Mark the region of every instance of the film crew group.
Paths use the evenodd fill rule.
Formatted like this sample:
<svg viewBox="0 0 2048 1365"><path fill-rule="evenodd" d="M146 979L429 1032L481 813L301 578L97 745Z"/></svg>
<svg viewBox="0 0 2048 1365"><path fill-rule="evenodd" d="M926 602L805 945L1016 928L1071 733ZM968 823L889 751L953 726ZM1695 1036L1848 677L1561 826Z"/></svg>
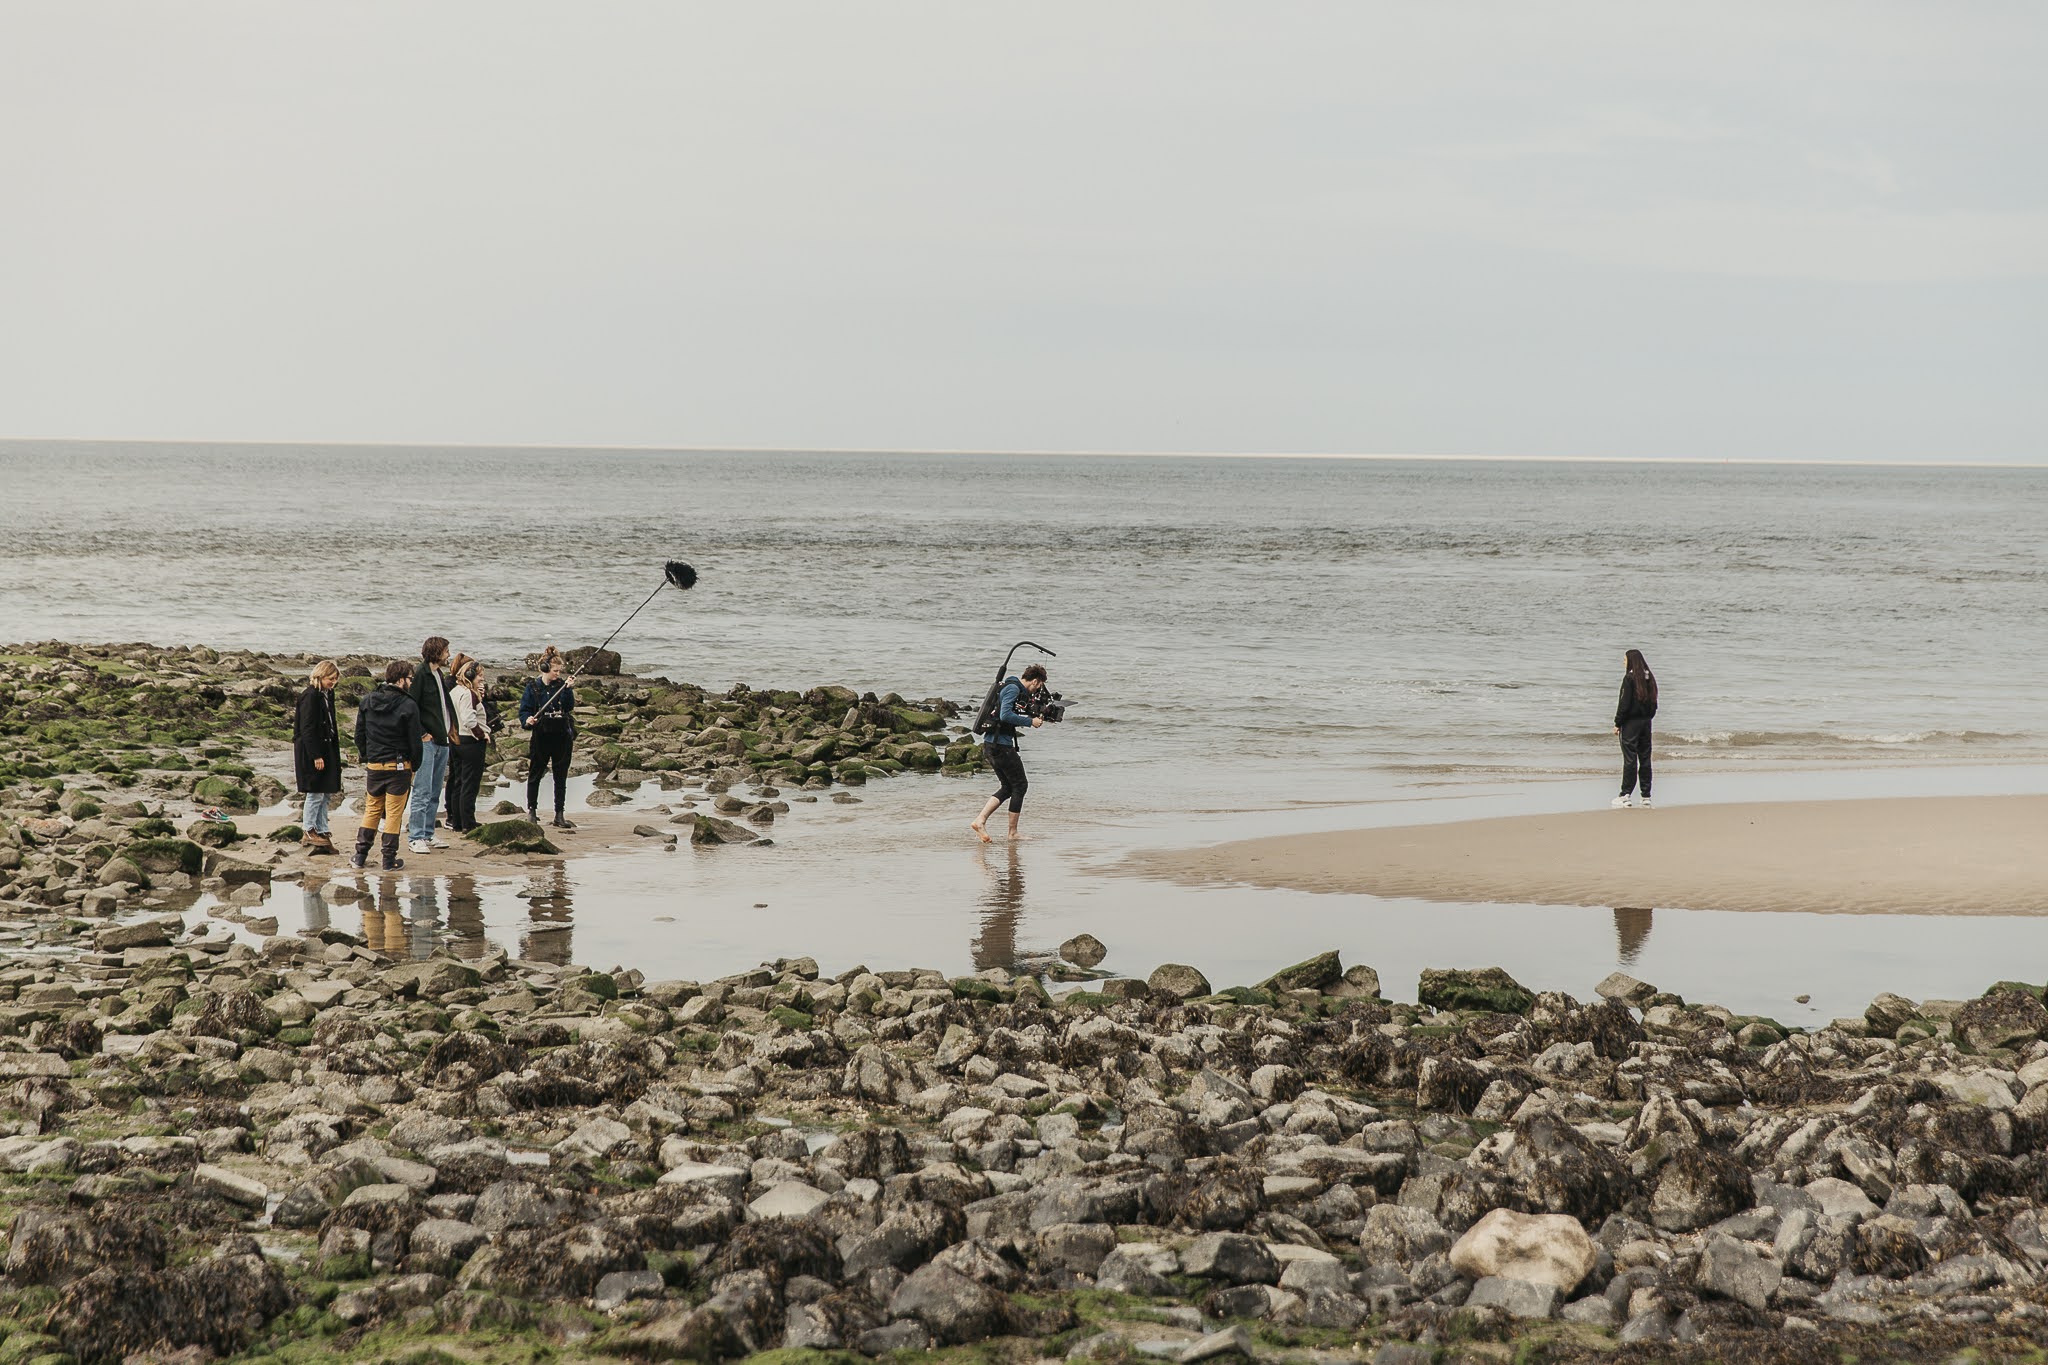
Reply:
<svg viewBox="0 0 2048 1365"><path fill-rule="evenodd" d="M462 654L450 656L448 640L437 636L423 642L420 664L399 660L386 667L384 681L359 704L354 738L358 757L367 774L364 810L351 865L365 868L372 843L382 834L382 868L395 871L404 865L398 856L400 836L409 836L409 851L423 854L443 845L434 839L438 808L444 797L448 828L460 833L477 827L476 807L488 751L503 724L488 700L479 662ZM303 797L303 845L313 853L335 853L328 815L342 787L340 737L333 693L340 669L330 660L313 668L295 714L294 743L297 786ZM556 828L571 829L563 814L566 775L574 733L574 691L561 683L562 657L550 646L542 661L542 677L529 681L521 706L521 723L533 731L528 813L533 818L540 773L550 765L555 771Z"/></svg>

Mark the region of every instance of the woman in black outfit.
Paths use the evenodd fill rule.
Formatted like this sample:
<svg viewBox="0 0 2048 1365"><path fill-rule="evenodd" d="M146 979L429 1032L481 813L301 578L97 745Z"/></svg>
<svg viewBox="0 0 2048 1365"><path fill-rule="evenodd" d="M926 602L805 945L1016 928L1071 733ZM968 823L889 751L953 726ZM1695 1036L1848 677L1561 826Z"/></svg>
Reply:
<svg viewBox="0 0 2048 1365"><path fill-rule="evenodd" d="M554 829L573 830L564 813L567 775L575 731L573 713L575 694L563 681L564 658L550 645L541 659L541 675L527 683L520 702L520 722L530 733L527 816L538 823L538 800L543 774L553 767Z"/></svg>
<svg viewBox="0 0 2048 1365"><path fill-rule="evenodd" d="M1658 687L1656 679L1639 649L1628 649L1625 656L1626 670L1621 684L1614 729L1619 737L1623 756L1621 792L1610 804L1616 809L1629 807L1640 776L1641 795L1639 806L1651 807L1652 767L1652 722L1658 707Z"/></svg>
<svg viewBox="0 0 2048 1365"><path fill-rule="evenodd" d="M342 762L333 690L340 674L337 663L324 659L310 671L308 685L298 700L294 720L294 749L296 788L303 796L301 844L314 854L334 854L337 850L331 839L329 812L342 788Z"/></svg>

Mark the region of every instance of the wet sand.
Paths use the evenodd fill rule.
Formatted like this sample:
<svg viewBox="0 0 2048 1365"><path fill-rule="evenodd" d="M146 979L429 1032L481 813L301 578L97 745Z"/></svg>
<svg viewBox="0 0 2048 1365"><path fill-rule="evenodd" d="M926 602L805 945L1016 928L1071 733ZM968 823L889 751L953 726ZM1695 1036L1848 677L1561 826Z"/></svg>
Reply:
<svg viewBox="0 0 2048 1365"><path fill-rule="evenodd" d="M1241 885L1440 901L1605 906L1681 907L1698 910L1986 915L2048 913L2048 795L1809 801L1592 811L1266 838L1192 849L1134 854L1126 869L1191 885Z"/></svg>

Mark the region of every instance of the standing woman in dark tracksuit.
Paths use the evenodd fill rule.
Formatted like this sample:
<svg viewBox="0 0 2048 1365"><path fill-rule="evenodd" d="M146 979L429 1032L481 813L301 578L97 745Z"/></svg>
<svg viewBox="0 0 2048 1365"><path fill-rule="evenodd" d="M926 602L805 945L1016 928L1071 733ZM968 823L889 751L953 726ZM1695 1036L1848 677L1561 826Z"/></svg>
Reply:
<svg viewBox="0 0 2048 1365"><path fill-rule="evenodd" d="M530 735L527 787L529 818L538 823L538 799L543 773L552 765L554 804L553 828L568 830L575 828L564 817L567 775L575 730L573 715L575 692L562 681L564 660L551 645L543 653L540 676L527 683L520 702L520 722Z"/></svg>
<svg viewBox="0 0 2048 1365"><path fill-rule="evenodd" d="M1628 649L1625 656L1626 668L1620 691L1614 723L1622 751L1623 761L1620 794L1610 804L1614 809L1627 808L1640 778L1640 807L1651 807L1652 769L1652 722L1658 708L1658 684L1642 653L1636 649Z"/></svg>

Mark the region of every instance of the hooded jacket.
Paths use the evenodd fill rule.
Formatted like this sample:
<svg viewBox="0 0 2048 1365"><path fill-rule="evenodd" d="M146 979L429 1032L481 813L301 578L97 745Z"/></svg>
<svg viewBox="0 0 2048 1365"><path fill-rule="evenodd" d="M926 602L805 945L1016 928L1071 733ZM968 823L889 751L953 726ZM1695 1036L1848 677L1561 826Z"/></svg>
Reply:
<svg viewBox="0 0 2048 1365"><path fill-rule="evenodd" d="M382 684L362 700L357 716L355 741L361 761L366 764L401 762L417 771L422 761L422 731L418 709L406 692L396 685Z"/></svg>

